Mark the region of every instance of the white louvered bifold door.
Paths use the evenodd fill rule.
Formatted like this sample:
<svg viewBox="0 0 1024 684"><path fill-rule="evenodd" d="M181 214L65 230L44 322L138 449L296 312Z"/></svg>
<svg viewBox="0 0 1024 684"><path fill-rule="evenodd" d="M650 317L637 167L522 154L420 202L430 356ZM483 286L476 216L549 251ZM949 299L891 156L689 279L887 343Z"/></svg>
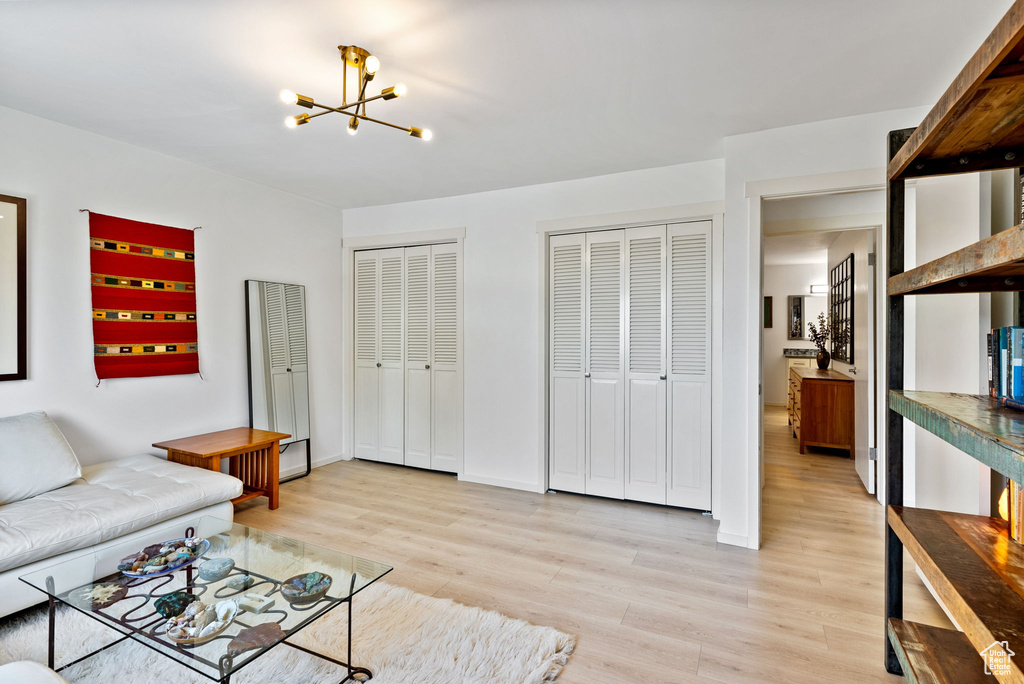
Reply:
<svg viewBox="0 0 1024 684"><path fill-rule="evenodd" d="M264 309L266 313L264 343L270 360L268 429L289 434L293 433L295 422L292 387L289 370L290 369L286 312L285 286L280 283L265 282L261 284Z"/></svg>
<svg viewBox="0 0 1024 684"><path fill-rule="evenodd" d="M379 296L379 361L380 365L379 434L378 461L400 464L404 463L405 406L404 391L404 248L382 250L378 252L380 261Z"/></svg>
<svg viewBox="0 0 1024 684"><path fill-rule="evenodd" d="M405 465L426 468L431 468L431 375L430 364L432 356L431 333L431 263L429 246L405 247L405 308Z"/></svg>
<svg viewBox="0 0 1024 684"><path fill-rule="evenodd" d="M669 443L667 504L703 510L711 510L711 221L668 225L669 255L669 318L668 437Z"/></svg>
<svg viewBox="0 0 1024 684"><path fill-rule="evenodd" d="M354 437L354 456L361 459L378 460L380 391L379 372L379 251L359 251L354 254L355 266L355 311L354 315L355 341L355 377L354 390L355 412Z"/></svg>
<svg viewBox="0 0 1024 684"><path fill-rule="evenodd" d="M454 243L430 246L431 268L430 280L432 357L431 378L432 445L430 467L435 470L458 473L462 460L463 438L463 397L462 380L463 354L461 346L462 332L462 271L460 246Z"/></svg>
<svg viewBox="0 0 1024 684"><path fill-rule="evenodd" d="M584 270L586 239L585 234L554 236L550 238L549 263L549 351L550 365L549 388L549 484L552 489L582 493L586 493L586 431L585 411L586 401L585 374Z"/></svg>
<svg viewBox="0 0 1024 684"><path fill-rule="evenodd" d="M626 457L624 495L628 499L664 504L666 500L666 379L665 351L666 341L665 253L666 229L664 225L625 229L626 253Z"/></svg>
<svg viewBox="0 0 1024 684"><path fill-rule="evenodd" d="M586 466L585 493L622 499L624 495L625 412L624 329L624 232L619 230L586 234L585 310Z"/></svg>
<svg viewBox="0 0 1024 684"><path fill-rule="evenodd" d="M294 422L292 430L280 430L292 435L290 439L281 440L282 444L309 439L310 420L309 411L308 367L307 341L305 310L305 289L302 285L284 284L285 316L288 337L289 375L291 379L291 386L294 411Z"/></svg>

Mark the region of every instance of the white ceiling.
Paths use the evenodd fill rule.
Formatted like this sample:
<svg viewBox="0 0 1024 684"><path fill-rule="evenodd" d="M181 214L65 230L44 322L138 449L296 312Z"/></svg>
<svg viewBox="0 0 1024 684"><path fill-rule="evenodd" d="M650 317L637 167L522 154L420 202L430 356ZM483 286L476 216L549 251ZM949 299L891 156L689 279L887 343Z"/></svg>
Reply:
<svg viewBox="0 0 1024 684"><path fill-rule="evenodd" d="M0 1L0 104L151 149L340 207L353 207L490 190L721 157L725 136L811 121L933 103L1010 5L1012 0L634 0L426 0L171 0ZM285 114L306 111L282 106L276 95L284 87L331 103L341 86L337 44L360 44L379 56L383 64L374 85L407 84L409 98L369 106L369 113L403 125L429 126L436 135L428 144L383 127L363 125L355 138L346 135L344 117L330 114L294 131L281 126Z"/></svg>

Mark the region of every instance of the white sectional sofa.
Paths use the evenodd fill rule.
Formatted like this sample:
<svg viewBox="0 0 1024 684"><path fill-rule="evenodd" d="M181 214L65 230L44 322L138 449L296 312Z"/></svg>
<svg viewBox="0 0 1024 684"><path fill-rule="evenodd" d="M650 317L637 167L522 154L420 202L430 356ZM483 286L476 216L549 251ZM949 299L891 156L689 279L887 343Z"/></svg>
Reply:
<svg viewBox="0 0 1024 684"><path fill-rule="evenodd" d="M242 482L228 475L168 462L155 456L141 455L80 468L66 441L44 412L0 419L0 617L41 602L44 594L18 580L20 575L138 537L152 539L154 532L166 527L170 538L181 536L183 523L206 514L230 521L234 510L229 500L241 494Z"/></svg>

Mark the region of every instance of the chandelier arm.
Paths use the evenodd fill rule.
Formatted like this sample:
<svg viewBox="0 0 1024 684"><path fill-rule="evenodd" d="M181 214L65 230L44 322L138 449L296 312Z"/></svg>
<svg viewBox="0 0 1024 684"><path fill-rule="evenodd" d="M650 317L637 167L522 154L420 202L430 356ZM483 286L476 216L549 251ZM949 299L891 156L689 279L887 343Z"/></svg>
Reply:
<svg viewBox="0 0 1024 684"><path fill-rule="evenodd" d="M324 109L325 111L310 115L308 118L311 119L332 112L341 113L347 116L353 116L359 119L364 120L394 128L408 133L411 132L411 128L401 126L367 116L357 112L347 111L342 108L336 108L314 102L314 106ZM356 106L355 103L348 105L348 107ZM368 101L377 98L369 98Z"/></svg>

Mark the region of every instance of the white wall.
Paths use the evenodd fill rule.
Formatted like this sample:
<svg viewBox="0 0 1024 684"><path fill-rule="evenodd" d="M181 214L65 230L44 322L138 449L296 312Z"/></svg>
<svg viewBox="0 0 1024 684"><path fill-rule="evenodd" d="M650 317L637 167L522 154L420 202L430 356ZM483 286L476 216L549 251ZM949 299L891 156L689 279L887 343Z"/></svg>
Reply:
<svg viewBox="0 0 1024 684"><path fill-rule="evenodd" d="M346 210L344 214L344 237L466 227L464 247L465 439L465 479L533 490L539 489L544 455L540 448L541 425L540 270L537 225L539 221L722 200L723 162L718 160L484 193L401 204Z"/></svg>
<svg viewBox="0 0 1024 684"><path fill-rule="evenodd" d="M724 366L723 384L735 399L730 405L730 429L723 432L723 472L730 474L730 486L723 489L719 540L757 548L760 544L759 401L758 395L760 315L760 225L752 225L750 201L747 197L748 183L778 179L793 179L824 174L877 169L877 186L884 184L888 131L919 125L929 108L921 107L812 123L726 138L724 311L724 356L731 361ZM792 184L810 188L814 183L800 181ZM753 215L759 216L759 205Z"/></svg>
<svg viewBox="0 0 1024 684"><path fill-rule="evenodd" d="M788 361L783 355L784 348L798 348L815 349L814 344L809 340L788 340L788 295L806 295L805 330L808 323L816 321L818 311L824 311L826 296L809 296L810 285L828 283L826 264L810 264L767 265L764 272L764 295L773 297L774 320L773 327L764 329L764 351L763 355L764 373L764 400L766 404L786 405L788 393Z"/></svg>
<svg viewBox="0 0 1024 684"><path fill-rule="evenodd" d="M247 377L243 281L248 278L300 283L307 286L313 449L314 460L330 460L341 455L340 340L340 211L101 136L0 107L0 136L4 141L4 155L0 170L0 193L27 198L29 295L29 380L0 383L0 416L40 409L48 411L65 433L83 464L145 452L163 453L151 447L152 442L248 424ZM200 360L204 381L198 375L104 381L98 388L93 368L87 215L81 209L184 228L203 226L195 235ZM294 469L305 460L300 444L282 457L282 471Z"/></svg>
<svg viewBox="0 0 1024 684"><path fill-rule="evenodd" d="M956 294L916 298L914 319L916 341L913 361L917 376L913 389L976 394L987 392L985 334L989 327L989 295ZM916 254L914 262L907 263L908 268L937 258L989 235L991 213L987 199L991 195L989 174L966 175L924 179L916 183ZM989 468L923 429L906 422L906 429L915 433L915 505L920 507L989 515Z"/></svg>

